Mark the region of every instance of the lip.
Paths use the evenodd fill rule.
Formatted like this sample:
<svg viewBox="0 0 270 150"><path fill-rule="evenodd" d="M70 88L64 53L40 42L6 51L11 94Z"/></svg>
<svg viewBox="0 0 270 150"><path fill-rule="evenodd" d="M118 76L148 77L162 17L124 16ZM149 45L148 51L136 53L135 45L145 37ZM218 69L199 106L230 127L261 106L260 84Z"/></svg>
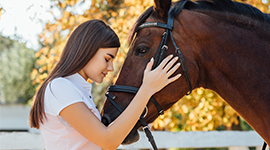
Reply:
<svg viewBox="0 0 270 150"><path fill-rule="evenodd" d="M102 73L105 78L107 74L108 73Z"/></svg>

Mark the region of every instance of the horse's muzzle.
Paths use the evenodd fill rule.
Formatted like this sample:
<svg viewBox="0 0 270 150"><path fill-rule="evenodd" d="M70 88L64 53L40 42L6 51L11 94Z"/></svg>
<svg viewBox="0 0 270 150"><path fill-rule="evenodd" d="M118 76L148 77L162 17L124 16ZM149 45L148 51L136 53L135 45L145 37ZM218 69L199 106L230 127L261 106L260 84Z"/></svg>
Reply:
<svg viewBox="0 0 270 150"><path fill-rule="evenodd" d="M105 114L102 116L102 120L101 120L104 125L107 126L112 122L109 116Z"/></svg>
<svg viewBox="0 0 270 150"><path fill-rule="evenodd" d="M124 140L122 143L123 145L130 144L131 144L138 141L139 139L139 134L137 130L138 129L133 128L132 130Z"/></svg>

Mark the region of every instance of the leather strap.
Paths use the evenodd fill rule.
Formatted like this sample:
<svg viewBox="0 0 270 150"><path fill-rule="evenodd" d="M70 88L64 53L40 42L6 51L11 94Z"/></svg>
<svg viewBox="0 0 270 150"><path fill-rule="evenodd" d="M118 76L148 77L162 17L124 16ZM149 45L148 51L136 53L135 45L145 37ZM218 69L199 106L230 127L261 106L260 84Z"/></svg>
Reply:
<svg viewBox="0 0 270 150"><path fill-rule="evenodd" d="M185 94L187 95L190 95L192 92L192 86L188 75L187 70L185 65L183 56L181 52L177 46L172 35L172 30L168 31L170 32L170 36L173 44L175 48L175 50L177 54L180 59L179 59L181 63L183 70L185 76L189 86L189 93ZM167 23L169 26L173 26L174 15L173 17L172 12L172 10L175 10L175 7L181 7L176 9L181 11L184 7L187 2L188 1L184 1L180 4L182 5L175 5L170 9Z"/></svg>
<svg viewBox="0 0 270 150"><path fill-rule="evenodd" d="M147 27L154 27L152 26L157 27L158 27L166 29L173 30L173 26L170 26L170 25L159 22L146 22L148 23L144 23L137 28L136 32L137 32L141 29Z"/></svg>
<svg viewBox="0 0 270 150"><path fill-rule="evenodd" d="M168 48L167 44L168 42L168 35L169 33L167 28L166 30L163 34L162 39L158 48L158 50L155 56L154 63L152 67L152 70L156 68L161 62L165 56Z"/></svg>
<svg viewBox="0 0 270 150"><path fill-rule="evenodd" d="M264 143L262 147L262 150L266 150L267 144L264 140ZM269 147L269 149L270 149L270 148Z"/></svg>
<svg viewBox="0 0 270 150"><path fill-rule="evenodd" d="M155 142L154 137L153 137L149 127L146 121L142 115L140 118L140 122L142 123L143 129L148 139L148 140L151 144L154 150L158 150L157 146Z"/></svg>
<svg viewBox="0 0 270 150"><path fill-rule="evenodd" d="M165 55L168 48L167 44L168 40L168 36L170 35L173 44L176 50L178 57L179 57L182 64L183 71L186 77L188 84L190 88L190 92L187 95L191 94L192 90L192 88L190 80L188 76L184 61L183 56L181 52L177 46L174 40L172 35L173 25L174 15L173 17L172 13L179 14L171 11L174 10L174 7L181 7L175 10L181 11L184 7L188 0L182 0L180 4L179 5L175 5L170 9L168 17L167 24L162 23L158 22L150 22L144 23L137 28L136 32L137 32L141 29L147 27L158 27L166 29L162 37L162 38L157 54L161 54L159 56L155 55L155 61L157 60L156 64L154 63L155 66L152 69L154 68L161 62ZM123 112L122 108L114 101L115 97L113 94L109 93L111 91L115 91L133 93L137 93L138 89L139 88L134 87L119 85L113 85L108 88L108 92L105 94L112 103L119 111L119 112ZM143 126L143 128L149 141L154 149L157 150L157 146L156 145L153 137L145 120L143 116L142 117L141 115L140 120ZM158 110L159 114L163 114L163 111L157 101L152 97L150 99L154 104ZM265 141L261 150L265 150L267 145Z"/></svg>
<svg viewBox="0 0 270 150"><path fill-rule="evenodd" d="M110 92L124 92L136 94L138 92L139 88L135 87L128 86L122 85L112 85L110 86L109 86L107 91Z"/></svg>
<svg viewBox="0 0 270 150"><path fill-rule="evenodd" d="M192 92L192 87L185 65L183 56L181 52L177 46L173 38L172 34L174 17L172 14L173 13L172 10L174 10L174 7L179 7L181 8L176 9L180 11L184 8L185 4L189 1L186 0L182 2L181 5L175 5L170 9L168 17L167 24L162 23L158 22L150 22L144 23L137 28L136 32L137 32L141 29L147 27L158 27L166 29L164 33L163 34L162 39L158 48L158 50L155 56L155 60L152 69L156 68L161 62L165 56L168 48L168 42L169 36L170 36L176 52L178 56L182 66L184 74L188 83L189 89L189 93L185 94L189 96Z"/></svg>
<svg viewBox="0 0 270 150"><path fill-rule="evenodd" d="M115 98L115 96L109 92L124 92L136 94L138 92L139 88L135 87L120 85L111 85L113 86L109 86L109 87L106 94L105 94L115 107L119 110L120 107L114 100ZM153 96L150 99L150 100L156 107L159 114L159 115L163 115L164 113L163 109L161 107L157 101L155 100ZM117 108L118 106L119 108ZM122 112L121 110L120 112Z"/></svg>
<svg viewBox="0 0 270 150"><path fill-rule="evenodd" d="M156 68L161 62L165 56L168 48L168 43L169 35L171 38L174 46L182 64L183 70L190 88L190 93L188 93L189 95L192 91L192 87L188 76L186 67L185 66L183 57L172 36L173 24L174 17L171 13L172 11L172 7L169 12L169 14L167 24L162 23L158 22L150 22L144 23L137 28L136 32L137 32L141 29L147 27L157 27L164 28L165 32L163 33L161 42L158 49L157 53L155 57L155 61L153 66L152 69ZM108 92L105 94L107 97L111 102L118 110L118 111L122 113L124 111L123 110L114 100L116 97L112 94L109 92L126 92L135 94L138 92L139 88L121 85L113 85L108 88ZM155 142L147 123L143 116L141 116L140 119L141 122L144 130L149 141L154 149L154 150L158 150L158 149ZM160 116L164 113L158 102L151 96L150 100L156 107L158 110ZM180 5L180 11L182 10L187 0ZM178 7L178 5L174 5L173 7Z"/></svg>
<svg viewBox="0 0 270 150"><path fill-rule="evenodd" d="M123 109L114 101L115 97L114 95L108 92L106 92L105 95L116 108L121 114L123 111Z"/></svg>
<svg viewBox="0 0 270 150"><path fill-rule="evenodd" d="M178 48L176 49L177 51L178 56L180 59L180 61L182 65L183 71L186 77L186 79L188 83L190 89L189 93L185 94L187 95L190 95L192 92L192 88L190 80L187 73L187 68L186 70L185 64L183 60L183 56L180 50Z"/></svg>

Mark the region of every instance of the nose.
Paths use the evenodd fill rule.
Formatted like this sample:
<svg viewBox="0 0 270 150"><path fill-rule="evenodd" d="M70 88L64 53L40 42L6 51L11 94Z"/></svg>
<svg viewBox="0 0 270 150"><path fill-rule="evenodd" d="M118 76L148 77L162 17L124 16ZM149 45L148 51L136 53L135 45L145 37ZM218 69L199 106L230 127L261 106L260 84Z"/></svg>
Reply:
<svg viewBox="0 0 270 150"><path fill-rule="evenodd" d="M111 62L107 68L108 71L114 71L113 62Z"/></svg>
<svg viewBox="0 0 270 150"><path fill-rule="evenodd" d="M102 123L106 126L107 126L111 123L111 119L110 118L107 114L104 114L102 117Z"/></svg>

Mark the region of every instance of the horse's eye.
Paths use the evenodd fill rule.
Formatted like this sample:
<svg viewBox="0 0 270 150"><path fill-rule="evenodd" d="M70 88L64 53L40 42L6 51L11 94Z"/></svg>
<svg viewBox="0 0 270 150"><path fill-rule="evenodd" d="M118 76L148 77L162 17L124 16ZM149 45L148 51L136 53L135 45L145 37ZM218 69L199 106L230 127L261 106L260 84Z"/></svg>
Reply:
<svg viewBox="0 0 270 150"><path fill-rule="evenodd" d="M142 55L148 52L149 50L149 48L145 47L138 47L136 53L136 55Z"/></svg>
<svg viewBox="0 0 270 150"><path fill-rule="evenodd" d="M138 49L138 53L145 53L146 52L146 48L143 47Z"/></svg>

